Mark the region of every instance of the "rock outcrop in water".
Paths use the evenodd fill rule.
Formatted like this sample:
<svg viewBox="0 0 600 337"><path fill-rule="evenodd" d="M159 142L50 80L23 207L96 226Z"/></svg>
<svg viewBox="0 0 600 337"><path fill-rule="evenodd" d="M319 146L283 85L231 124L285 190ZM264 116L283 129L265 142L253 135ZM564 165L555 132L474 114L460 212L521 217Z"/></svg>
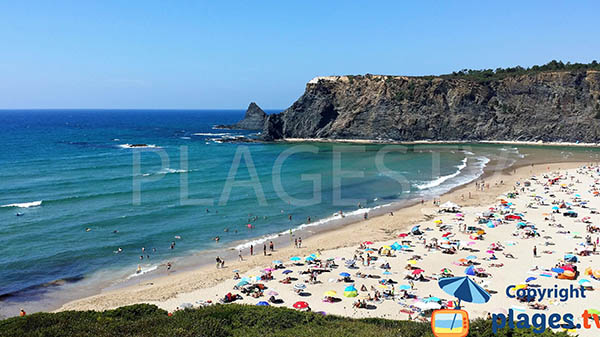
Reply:
<svg viewBox="0 0 600 337"><path fill-rule="evenodd" d="M290 107L281 113L267 116L262 134L265 141L289 138L363 139L404 141L425 140L450 140L469 141L486 140L600 142L600 72L595 70L533 72L484 81L471 78L447 77L414 77L373 75L317 77L309 82L303 95Z"/></svg>
<svg viewBox="0 0 600 337"><path fill-rule="evenodd" d="M214 128L229 129L257 130L262 130L266 119L267 115L255 102L251 102L248 107L246 111L245 116L242 120L237 123L233 125L218 125Z"/></svg>

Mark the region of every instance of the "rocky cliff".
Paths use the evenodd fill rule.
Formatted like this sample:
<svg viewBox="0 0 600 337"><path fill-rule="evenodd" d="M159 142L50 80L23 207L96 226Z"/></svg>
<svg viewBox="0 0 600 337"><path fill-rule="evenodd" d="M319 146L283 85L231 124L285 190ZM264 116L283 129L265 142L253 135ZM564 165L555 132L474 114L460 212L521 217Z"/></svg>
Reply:
<svg viewBox="0 0 600 337"><path fill-rule="evenodd" d="M267 115L255 102L251 102L248 107L246 111L245 116L242 120L237 123L233 125L218 125L214 128L229 129L233 129L256 130L262 130L266 119Z"/></svg>
<svg viewBox="0 0 600 337"><path fill-rule="evenodd" d="M263 129L264 140L292 138L364 139L409 141L418 140L461 140L465 141L490 140L600 142L600 72L595 70L574 71L535 72L490 80L449 77L411 77L374 75L318 77L309 82L303 95L290 107L281 113L268 116Z"/></svg>

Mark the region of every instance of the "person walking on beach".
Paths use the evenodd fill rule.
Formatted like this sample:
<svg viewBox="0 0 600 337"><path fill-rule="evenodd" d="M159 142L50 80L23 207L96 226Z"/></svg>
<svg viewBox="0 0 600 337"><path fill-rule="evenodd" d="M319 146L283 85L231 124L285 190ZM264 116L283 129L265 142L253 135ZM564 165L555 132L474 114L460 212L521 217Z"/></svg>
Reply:
<svg viewBox="0 0 600 337"><path fill-rule="evenodd" d="M243 261L242 251L240 248L239 253L239 260L242 261Z"/></svg>
<svg viewBox="0 0 600 337"><path fill-rule="evenodd" d="M302 240L300 236L298 239L298 248L301 248Z"/></svg>
<svg viewBox="0 0 600 337"><path fill-rule="evenodd" d="M535 245L533 248L533 256L536 257L537 257L537 248Z"/></svg>
<svg viewBox="0 0 600 337"><path fill-rule="evenodd" d="M250 254L252 257L253 253L253 245L251 245L250 248Z"/></svg>
<svg viewBox="0 0 600 337"><path fill-rule="evenodd" d="M267 249L266 242L263 246L263 251L265 257L267 254Z"/></svg>
<svg viewBox="0 0 600 337"><path fill-rule="evenodd" d="M274 250L274 245L272 241L270 241L269 246L270 251L273 252Z"/></svg>
<svg viewBox="0 0 600 337"><path fill-rule="evenodd" d="M294 242L295 248L298 248L298 240L296 239L294 239Z"/></svg>

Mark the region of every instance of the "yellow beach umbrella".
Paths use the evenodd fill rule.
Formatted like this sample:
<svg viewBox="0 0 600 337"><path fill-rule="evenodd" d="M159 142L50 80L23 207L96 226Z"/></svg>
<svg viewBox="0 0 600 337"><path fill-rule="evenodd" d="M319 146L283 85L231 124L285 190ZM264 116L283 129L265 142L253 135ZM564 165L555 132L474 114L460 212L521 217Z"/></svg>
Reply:
<svg viewBox="0 0 600 337"><path fill-rule="evenodd" d="M384 245L382 248L384 249L391 250L391 247L387 245Z"/></svg>
<svg viewBox="0 0 600 337"><path fill-rule="evenodd" d="M418 262L415 260L408 260L407 263L413 265L414 265Z"/></svg>
<svg viewBox="0 0 600 337"><path fill-rule="evenodd" d="M332 290L330 290L326 292L325 291L324 296L333 297L337 295L337 292Z"/></svg>
<svg viewBox="0 0 600 337"><path fill-rule="evenodd" d="M434 223L437 224L441 224L444 222L442 220L438 219L439 220L435 220Z"/></svg>

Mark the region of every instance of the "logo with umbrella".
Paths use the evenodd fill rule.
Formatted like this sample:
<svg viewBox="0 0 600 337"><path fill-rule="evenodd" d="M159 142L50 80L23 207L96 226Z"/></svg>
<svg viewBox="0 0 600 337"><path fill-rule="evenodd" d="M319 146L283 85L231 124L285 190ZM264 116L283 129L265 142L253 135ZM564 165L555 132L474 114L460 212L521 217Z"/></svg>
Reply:
<svg viewBox="0 0 600 337"><path fill-rule="evenodd" d="M472 303L485 303L489 301L491 296L487 291L473 281L467 276L462 277L455 277L443 278L438 281L439 287L448 294L458 299L458 302L455 309L443 309L434 311L431 318L431 326L433 334L437 337L464 337L468 335L469 329L469 320L468 313L460 308L461 301Z"/></svg>

